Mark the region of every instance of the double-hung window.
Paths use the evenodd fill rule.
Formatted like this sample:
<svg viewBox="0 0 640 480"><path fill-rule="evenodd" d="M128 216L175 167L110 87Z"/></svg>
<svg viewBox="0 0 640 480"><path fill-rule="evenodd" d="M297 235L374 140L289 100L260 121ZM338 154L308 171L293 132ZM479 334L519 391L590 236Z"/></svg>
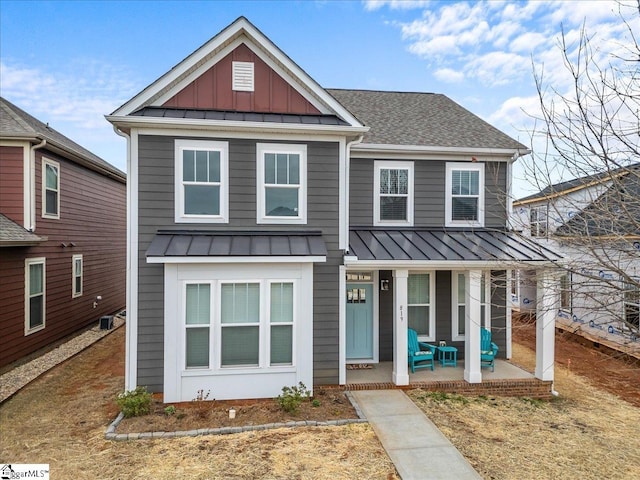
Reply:
<svg viewBox="0 0 640 480"><path fill-rule="evenodd" d="M293 362L293 329L294 313L293 290L293 283L289 282L272 282L270 285L270 365L291 365Z"/></svg>
<svg viewBox="0 0 640 480"><path fill-rule="evenodd" d="M221 367L240 366L259 366L260 360L260 326L261 320L260 289L260 283L223 283L221 287Z"/></svg>
<svg viewBox="0 0 640 480"><path fill-rule="evenodd" d="M25 260L25 335L33 333L44 328L45 324L46 294L45 296L46 284L46 279L45 258L30 258Z"/></svg>
<svg viewBox="0 0 640 480"><path fill-rule="evenodd" d="M531 207L530 212L530 231L532 237L546 237L548 229L548 207L546 204L541 206Z"/></svg>
<svg viewBox="0 0 640 480"><path fill-rule="evenodd" d="M73 298L81 296L83 292L83 256L80 254L72 256L72 296Z"/></svg>
<svg viewBox="0 0 640 480"><path fill-rule="evenodd" d="M434 298L433 283L433 277L432 273L413 273L408 275L408 326L417 332L420 340L429 341L435 340L435 311L432 300Z"/></svg>
<svg viewBox="0 0 640 480"><path fill-rule="evenodd" d="M446 163L446 193L445 206L446 226L471 226L480 227L484 226L484 163Z"/></svg>
<svg viewBox="0 0 640 480"><path fill-rule="evenodd" d="M394 226L413 225L414 202L413 185L414 181L413 162L407 162L375 161L374 166L374 225L385 225Z"/></svg>
<svg viewBox="0 0 640 480"><path fill-rule="evenodd" d="M459 272L453 272L452 277L453 308L452 321L452 340L457 341L464 340L465 333L466 299L466 274ZM489 329L491 328L491 289L490 272L483 272L480 281L480 326Z"/></svg>
<svg viewBox="0 0 640 480"><path fill-rule="evenodd" d="M57 162L43 158L42 165L42 217L56 219L60 219L60 167Z"/></svg>
<svg viewBox="0 0 640 480"><path fill-rule="evenodd" d="M306 224L307 218L307 146L303 145L257 143L257 223L300 224Z"/></svg>
<svg viewBox="0 0 640 480"><path fill-rule="evenodd" d="M628 326L635 327L636 331L640 326L640 285L639 287L640 278L635 278L633 282L624 282L624 319Z"/></svg>
<svg viewBox="0 0 640 480"><path fill-rule="evenodd" d="M192 368L210 368L210 336L211 314L211 284L207 283L191 283L186 285L185 292L185 322L186 326L185 351L185 365L187 369Z"/></svg>
<svg viewBox="0 0 640 480"><path fill-rule="evenodd" d="M212 223L226 223L228 219L228 143L216 141L175 140L175 222Z"/></svg>
<svg viewBox="0 0 640 480"><path fill-rule="evenodd" d="M572 307L571 295L572 291L571 273L567 272L560 277L560 310L565 311L563 312L571 313Z"/></svg>

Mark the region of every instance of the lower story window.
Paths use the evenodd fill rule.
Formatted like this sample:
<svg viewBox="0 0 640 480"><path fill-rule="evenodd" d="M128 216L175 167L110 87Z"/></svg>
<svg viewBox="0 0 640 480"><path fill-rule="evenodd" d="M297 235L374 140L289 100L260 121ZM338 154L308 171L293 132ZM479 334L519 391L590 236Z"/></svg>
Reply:
<svg viewBox="0 0 640 480"><path fill-rule="evenodd" d="M567 312L571 312L571 277L569 273L566 273L560 277L560 310Z"/></svg>
<svg viewBox="0 0 640 480"><path fill-rule="evenodd" d="M45 324L45 287L46 283L45 262L45 258L25 259L25 334L29 334L44 328Z"/></svg>
<svg viewBox="0 0 640 480"><path fill-rule="evenodd" d="M210 361L210 334L211 312L211 284L186 284L186 310L185 314L186 324L186 368L205 368L209 367Z"/></svg>
<svg viewBox="0 0 640 480"><path fill-rule="evenodd" d="M221 290L221 366L259 366L260 337L260 283L232 283L222 285Z"/></svg>
<svg viewBox="0 0 640 480"><path fill-rule="evenodd" d="M465 326L466 306L466 275L463 273L458 273L454 272L452 289L453 295L453 311L452 320L453 318L452 332L453 340L463 340L466 332ZM484 272L481 277L480 294L480 317L479 322L481 327L489 329L491 321L490 306L491 291L490 284L490 272Z"/></svg>
<svg viewBox="0 0 640 480"><path fill-rule="evenodd" d="M408 275L408 327L416 331L421 340L433 341L435 339L434 310L431 300L433 298L432 285L432 275L429 273L417 273Z"/></svg>

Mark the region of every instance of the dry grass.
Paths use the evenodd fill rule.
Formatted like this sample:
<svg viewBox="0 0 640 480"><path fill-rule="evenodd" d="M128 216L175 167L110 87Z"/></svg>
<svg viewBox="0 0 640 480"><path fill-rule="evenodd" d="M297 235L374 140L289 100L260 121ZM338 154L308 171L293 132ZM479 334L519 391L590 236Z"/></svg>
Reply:
<svg viewBox="0 0 640 480"><path fill-rule="evenodd" d="M485 479L561 478L566 479L623 479L640 478L640 410L617 397L596 388L586 380L561 367L556 367L556 388L560 393L560 397L551 402L493 397L445 397L417 390L410 392L410 396L471 463ZM520 364L530 367L536 362L532 350L514 344L514 357Z"/></svg>

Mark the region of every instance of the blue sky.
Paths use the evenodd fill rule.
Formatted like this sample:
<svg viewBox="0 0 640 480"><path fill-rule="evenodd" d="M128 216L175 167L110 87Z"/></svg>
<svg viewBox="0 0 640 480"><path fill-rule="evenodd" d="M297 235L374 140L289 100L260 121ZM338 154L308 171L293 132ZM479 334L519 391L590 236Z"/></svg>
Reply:
<svg viewBox="0 0 640 480"><path fill-rule="evenodd" d="M528 146L531 117L539 110L532 71L544 65L546 80L562 91L571 87L564 75L557 42L562 25L569 41L575 41L583 21L607 52L624 41L624 27L619 19L616 3L607 1L457 2L423 1L231 1L0 1L0 94L124 171L126 168L125 140L115 134L104 117L171 68L242 14L324 87L434 92L446 95ZM525 183L516 178L516 194L530 190Z"/></svg>

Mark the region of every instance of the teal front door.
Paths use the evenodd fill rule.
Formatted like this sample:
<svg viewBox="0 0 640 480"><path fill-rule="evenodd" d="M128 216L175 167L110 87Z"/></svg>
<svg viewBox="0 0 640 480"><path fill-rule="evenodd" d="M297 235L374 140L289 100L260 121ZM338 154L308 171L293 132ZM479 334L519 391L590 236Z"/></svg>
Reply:
<svg viewBox="0 0 640 480"><path fill-rule="evenodd" d="M346 361L373 359L373 284L352 284L347 284L346 299Z"/></svg>

